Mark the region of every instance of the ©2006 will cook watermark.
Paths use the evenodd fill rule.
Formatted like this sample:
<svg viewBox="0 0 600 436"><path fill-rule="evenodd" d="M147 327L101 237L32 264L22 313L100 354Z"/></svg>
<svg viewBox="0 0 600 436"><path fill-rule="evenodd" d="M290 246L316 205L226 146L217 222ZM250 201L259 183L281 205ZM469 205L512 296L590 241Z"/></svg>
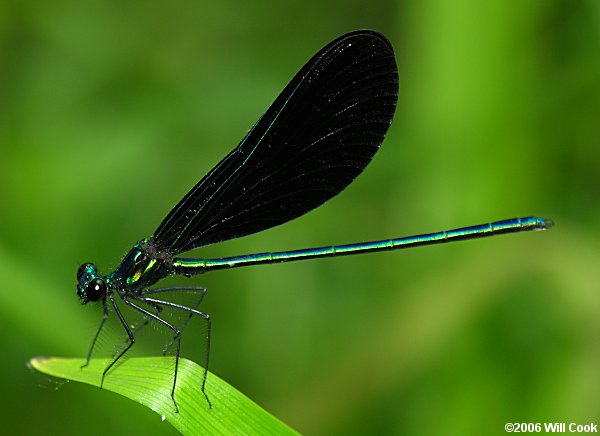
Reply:
<svg viewBox="0 0 600 436"><path fill-rule="evenodd" d="M561 422L533 423L505 423L505 431L512 433L537 433L541 432L550 433L598 433L598 425L595 423L582 424L570 422L571 423Z"/></svg>

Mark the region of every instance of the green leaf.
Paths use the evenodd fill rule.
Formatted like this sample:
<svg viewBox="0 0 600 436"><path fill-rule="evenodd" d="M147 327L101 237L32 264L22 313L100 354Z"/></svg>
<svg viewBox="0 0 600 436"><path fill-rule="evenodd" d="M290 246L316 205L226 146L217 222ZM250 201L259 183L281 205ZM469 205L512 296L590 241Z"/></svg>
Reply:
<svg viewBox="0 0 600 436"><path fill-rule="evenodd" d="M195 435L202 434L274 434L281 435L297 433L231 386L210 372L206 384L206 390L213 404L211 410L200 388L204 369L190 360L180 358L175 396L180 412L176 413L170 394L173 378L174 362L173 357L149 357L147 358L129 358L115 368L105 377L103 389L118 393L148 407L160 415L183 434ZM57 358L48 358L40 357L31 359L30 363L33 368L47 375L81 382L100 387L102 373L111 361L106 359L91 359L89 365L82 369L85 359Z"/></svg>

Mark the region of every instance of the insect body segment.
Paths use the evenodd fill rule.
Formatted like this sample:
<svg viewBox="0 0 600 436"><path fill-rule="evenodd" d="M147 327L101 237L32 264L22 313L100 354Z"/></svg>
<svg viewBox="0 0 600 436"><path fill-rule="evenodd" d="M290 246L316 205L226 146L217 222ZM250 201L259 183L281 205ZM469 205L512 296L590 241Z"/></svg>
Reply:
<svg viewBox="0 0 600 436"><path fill-rule="evenodd" d="M78 282L77 287L77 291L78 295L82 301L82 304L86 304L90 301L97 301L105 295L107 288L105 280L99 276L96 266L91 263L85 263L80 266L77 273L77 278Z"/></svg>
<svg viewBox="0 0 600 436"><path fill-rule="evenodd" d="M172 261L172 257L167 250L158 251L152 241L147 239L143 239L135 244L134 246L127 254L116 271L112 275L112 277L122 279L126 287L133 290L142 288L146 288L154 284L160 280L174 273L171 266Z"/></svg>

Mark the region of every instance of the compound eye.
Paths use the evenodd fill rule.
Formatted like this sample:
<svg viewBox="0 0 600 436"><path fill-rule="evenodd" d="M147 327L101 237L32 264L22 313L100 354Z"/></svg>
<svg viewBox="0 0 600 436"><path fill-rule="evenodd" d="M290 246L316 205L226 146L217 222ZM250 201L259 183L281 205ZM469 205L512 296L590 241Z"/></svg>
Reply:
<svg viewBox="0 0 600 436"><path fill-rule="evenodd" d="M93 264L91 263L84 263L78 268L77 275L77 281L80 282L87 268L93 266Z"/></svg>
<svg viewBox="0 0 600 436"><path fill-rule="evenodd" d="M89 282L86 288L85 292L89 300L93 301L97 301L106 294L107 289L107 285L103 279L98 278Z"/></svg>

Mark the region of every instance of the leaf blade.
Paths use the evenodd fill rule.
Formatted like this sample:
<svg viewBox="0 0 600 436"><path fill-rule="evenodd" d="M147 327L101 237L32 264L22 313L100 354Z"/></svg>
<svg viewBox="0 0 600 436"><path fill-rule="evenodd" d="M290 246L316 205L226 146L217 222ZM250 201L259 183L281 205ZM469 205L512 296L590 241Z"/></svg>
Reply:
<svg viewBox="0 0 600 436"><path fill-rule="evenodd" d="M270 414L244 395L212 373L208 375L206 388L214 407L210 409L200 390L204 369L188 359L180 359L178 373L177 387L175 395L180 412L176 413L170 395L174 366L173 357L144 357L127 359L105 377L103 388L131 399L147 407L156 412L183 434L278 434L299 434ZM30 360L31 367L45 374L88 384L99 387L102 373L111 360L105 359L91 359L88 367L81 369L86 359L76 358L52 358L38 357Z"/></svg>

